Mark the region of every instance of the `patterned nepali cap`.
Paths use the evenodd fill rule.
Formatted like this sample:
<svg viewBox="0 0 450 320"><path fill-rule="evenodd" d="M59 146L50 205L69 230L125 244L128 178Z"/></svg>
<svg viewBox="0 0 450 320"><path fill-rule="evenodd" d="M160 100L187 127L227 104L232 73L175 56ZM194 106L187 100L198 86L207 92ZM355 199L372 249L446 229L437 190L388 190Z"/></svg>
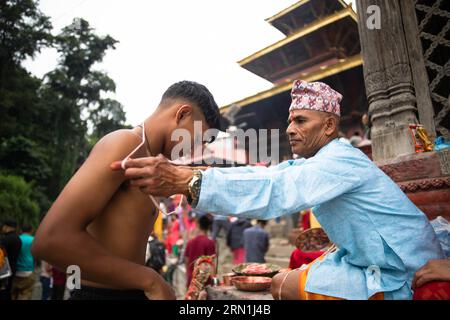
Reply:
<svg viewBox="0 0 450 320"><path fill-rule="evenodd" d="M309 83L302 80L296 80L293 84L291 95L292 97L292 103L289 111L301 109L306 109L331 113L340 117L340 103L342 100L343 96L329 86L321 82L315 82Z"/></svg>

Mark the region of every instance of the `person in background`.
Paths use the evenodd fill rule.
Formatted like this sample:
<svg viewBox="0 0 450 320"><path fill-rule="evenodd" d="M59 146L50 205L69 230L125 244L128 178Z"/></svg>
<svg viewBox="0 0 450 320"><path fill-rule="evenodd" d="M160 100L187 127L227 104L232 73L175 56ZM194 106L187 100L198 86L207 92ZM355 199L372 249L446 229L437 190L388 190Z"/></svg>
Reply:
<svg viewBox="0 0 450 320"><path fill-rule="evenodd" d="M0 292L0 300L11 300L11 296L12 286L13 277L16 271L17 260L21 249L22 243L16 231L17 227L16 221L12 220L8 220L3 223L2 230L3 235L1 240L0 245L4 250L8 259L11 268L12 276L6 279L5 289Z"/></svg>
<svg viewBox="0 0 450 320"><path fill-rule="evenodd" d="M292 270L297 269L312 262L321 256L326 252L324 251L305 252L297 248L291 253L289 267Z"/></svg>
<svg viewBox="0 0 450 320"><path fill-rule="evenodd" d="M179 220L176 215L171 215L170 218L168 225L168 235L165 242L166 246L166 248L169 254L172 254L173 250L173 248L177 242L181 237L180 236L180 227Z"/></svg>
<svg viewBox="0 0 450 320"><path fill-rule="evenodd" d="M22 234L19 236L22 243L21 249L18 257L17 264L17 269L13 280L12 289L12 300L30 300L32 296L33 287L36 281L36 275L34 271L35 265L33 256L31 252L31 246L34 239L32 235L32 227L27 225L22 228Z"/></svg>
<svg viewBox="0 0 450 320"><path fill-rule="evenodd" d="M188 214L188 219L186 223L185 222L186 228L186 241L188 241L195 237L197 234L197 229L196 216L195 212L191 211Z"/></svg>
<svg viewBox="0 0 450 320"><path fill-rule="evenodd" d="M292 228L296 229L297 228L300 226L300 221L301 213L299 212L295 212L295 213L291 215L292 223Z"/></svg>
<svg viewBox="0 0 450 320"><path fill-rule="evenodd" d="M353 136L349 138L350 143L353 147L357 147L362 141L362 139L359 132L357 131L355 132L354 132Z"/></svg>
<svg viewBox="0 0 450 320"><path fill-rule="evenodd" d="M239 218L232 223L228 231L227 238L227 244L233 252L233 263L238 264L243 263L245 259L244 238L244 230L252 226L248 219L243 218Z"/></svg>
<svg viewBox="0 0 450 320"><path fill-rule="evenodd" d="M339 131L338 135L338 139L341 143L342 142L346 144L350 144L351 146L351 144L345 133L344 133L341 131Z"/></svg>
<svg viewBox="0 0 450 320"><path fill-rule="evenodd" d="M53 286L51 296L51 300L64 300L65 287L66 281L66 274L59 269L53 266L52 269L52 278Z"/></svg>
<svg viewBox="0 0 450 320"><path fill-rule="evenodd" d="M52 270L52 266L43 260L41 262L40 280L42 288L42 295L41 300L49 300L49 299L51 295L51 288Z"/></svg>
<svg viewBox="0 0 450 320"><path fill-rule="evenodd" d="M370 140L371 138L371 127L370 118L368 114L366 112L362 117L362 122L364 129L364 137L366 140Z"/></svg>
<svg viewBox="0 0 450 320"><path fill-rule="evenodd" d="M165 216L164 212L165 213L167 213L165 206L164 207L160 207L160 212L159 212L155 222L154 224L153 231L155 237L159 239L161 242L164 237L164 223L163 219ZM160 201L160 206L161 204L163 205L165 203L161 202Z"/></svg>
<svg viewBox="0 0 450 320"><path fill-rule="evenodd" d="M148 240L146 256L146 265L151 268L152 268L161 275L163 274L163 268L166 263L166 253L165 246L156 236L154 231L150 236Z"/></svg>
<svg viewBox="0 0 450 320"><path fill-rule="evenodd" d="M312 210L308 209L300 212L301 217L300 230L303 231L307 230L311 228L311 211Z"/></svg>
<svg viewBox="0 0 450 320"><path fill-rule="evenodd" d="M267 222L263 220L258 220L257 224L254 226L244 230L244 241L245 257L246 257L245 261L249 263L265 263L265 255L269 248L269 233L263 228L266 226Z"/></svg>
<svg viewBox="0 0 450 320"><path fill-rule="evenodd" d="M326 252L324 251L319 251L305 252L297 248L291 253L289 267L292 270L300 268L302 265L306 265L312 262L321 256ZM302 232L310 229L317 228L322 228L314 215L312 209L308 209L301 212L302 216L302 221L301 230Z"/></svg>
<svg viewBox="0 0 450 320"><path fill-rule="evenodd" d="M189 219L188 215L191 210L191 206L187 203L186 197L180 198L182 197L178 196L176 198L176 203L179 203L181 200L181 207L177 207L175 211L179 212L178 213L179 222L180 226L180 230L182 238L187 241L187 237L189 226Z"/></svg>
<svg viewBox="0 0 450 320"><path fill-rule="evenodd" d="M208 232L211 225L211 221L209 215L202 215L198 220L199 234L188 242L184 253L186 269L187 281L187 286L188 288L192 280L192 276L195 260L201 256L208 256L216 254L215 245L215 241L208 238Z"/></svg>
<svg viewBox="0 0 450 320"><path fill-rule="evenodd" d="M214 215L213 219L212 230L212 239L215 241L220 234L221 230L224 230L225 237L228 233L228 231L230 226L230 222L226 216Z"/></svg>

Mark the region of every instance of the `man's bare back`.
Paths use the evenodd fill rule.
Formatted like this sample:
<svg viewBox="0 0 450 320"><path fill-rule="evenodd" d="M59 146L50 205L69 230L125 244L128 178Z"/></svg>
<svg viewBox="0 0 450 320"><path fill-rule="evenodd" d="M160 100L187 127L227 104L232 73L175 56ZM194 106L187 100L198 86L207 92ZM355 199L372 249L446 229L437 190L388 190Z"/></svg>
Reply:
<svg viewBox="0 0 450 320"><path fill-rule="evenodd" d="M158 212L148 196L143 194L139 189L131 187L125 181L116 192L102 212L87 228L88 233L114 255L133 262L144 265L146 249L148 238L152 231ZM94 287L111 288L111 286L86 280L82 280L82 284ZM145 143L132 157L141 157L150 155L148 154ZM130 131L140 138L142 128L138 127ZM137 146L129 146L133 148Z"/></svg>
<svg viewBox="0 0 450 320"><path fill-rule="evenodd" d="M82 245L89 245L85 252L76 252L76 256L71 256L69 251L67 257L57 253L51 253L47 260L58 266L79 265L81 270L82 285L101 288L122 289L131 289L121 286L118 282L117 272L123 272L126 278L130 277L126 261L144 268L149 269L145 265L145 257L147 241L157 217L157 211L149 197L141 192L138 188L129 186L122 172L114 172L110 170L109 164L114 160L124 158L141 143L142 128L138 127L131 130L119 130L109 134L98 142L85 162L68 183L49 211L36 235L47 252L52 251L47 248L59 245L50 241L49 237L57 233L54 242L60 242L63 236L70 249ZM132 157L144 157L150 155L145 143ZM109 274L108 263L118 263L113 274ZM93 255L87 252L98 252ZM86 234L90 239L86 240Z"/></svg>

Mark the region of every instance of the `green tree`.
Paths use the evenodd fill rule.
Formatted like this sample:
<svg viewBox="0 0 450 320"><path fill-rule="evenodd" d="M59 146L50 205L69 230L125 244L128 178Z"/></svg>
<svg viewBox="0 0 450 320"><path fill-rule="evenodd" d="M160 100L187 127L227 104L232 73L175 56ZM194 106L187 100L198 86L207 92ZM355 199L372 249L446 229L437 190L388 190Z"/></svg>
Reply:
<svg viewBox="0 0 450 320"><path fill-rule="evenodd" d="M126 116L123 107L118 101L110 99L104 99L99 102L99 108L98 108L92 112L89 119L93 125L93 129L90 135L90 145L95 144L100 138L109 133L116 130L126 128L132 128L126 124L125 126Z"/></svg>
<svg viewBox="0 0 450 320"><path fill-rule="evenodd" d="M94 69L94 66L102 61L108 49L114 49L117 41L109 36L98 36L84 19L74 19L71 25L64 28L60 34L55 37L54 45L60 55L59 63L56 69L46 75L42 93L44 100L51 105L54 110L52 132L54 133L55 145L52 156L52 167L61 175L54 179L50 188L54 197L89 153L92 141L96 141L100 134L106 134L108 130L112 131L125 126L125 115L122 105L115 100L102 97L115 91L115 82L105 73Z"/></svg>
<svg viewBox="0 0 450 320"><path fill-rule="evenodd" d="M0 0L0 170L7 174L21 177L34 188L30 196L33 201L37 202L42 210L46 211L78 166L86 157L92 145L104 134L125 127L125 114L122 106L119 102L104 97L115 91L115 83L106 73L96 70L95 65L101 62L109 49L113 49L117 41L109 36L98 36L84 19L76 19L56 36L51 35L52 26L49 19L38 8L38 0ZM57 67L40 79L33 76L20 65L25 59L32 58L44 47L55 47L60 55Z"/></svg>
<svg viewBox="0 0 450 320"><path fill-rule="evenodd" d="M38 203L32 199L33 187L21 177L11 175L7 175L0 173L0 220L2 221L6 219L13 218L22 226L25 224L29 224L35 227L38 225L40 217L40 212Z"/></svg>
<svg viewBox="0 0 450 320"><path fill-rule="evenodd" d="M48 112L41 100L38 92L42 83L40 79L32 76L21 66L21 62L27 58L33 57L43 48L52 44L51 25L48 19L38 8L38 2L29 0L9 0L0 2L0 168L12 174L24 177L28 181L40 181L43 186L50 177L45 148L47 143L46 138L50 133L46 133L43 119ZM32 195L43 208L50 202L43 193L44 187L38 187Z"/></svg>

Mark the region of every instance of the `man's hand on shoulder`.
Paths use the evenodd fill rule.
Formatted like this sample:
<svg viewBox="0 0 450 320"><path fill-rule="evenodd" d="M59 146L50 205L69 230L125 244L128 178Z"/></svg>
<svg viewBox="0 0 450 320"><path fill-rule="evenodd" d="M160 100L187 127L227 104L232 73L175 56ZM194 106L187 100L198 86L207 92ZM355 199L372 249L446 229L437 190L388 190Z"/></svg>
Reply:
<svg viewBox="0 0 450 320"><path fill-rule="evenodd" d="M132 186L139 187L142 192L148 194L167 197L176 194L180 194L189 195L188 185L193 176L193 168L187 167L177 166L173 164L166 158L161 155L156 157L152 157L133 159L129 159L125 164L126 169L124 174L127 179L131 180L130 185ZM122 170L120 163L117 161L111 164L110 168L115 171Z"/></svg>

